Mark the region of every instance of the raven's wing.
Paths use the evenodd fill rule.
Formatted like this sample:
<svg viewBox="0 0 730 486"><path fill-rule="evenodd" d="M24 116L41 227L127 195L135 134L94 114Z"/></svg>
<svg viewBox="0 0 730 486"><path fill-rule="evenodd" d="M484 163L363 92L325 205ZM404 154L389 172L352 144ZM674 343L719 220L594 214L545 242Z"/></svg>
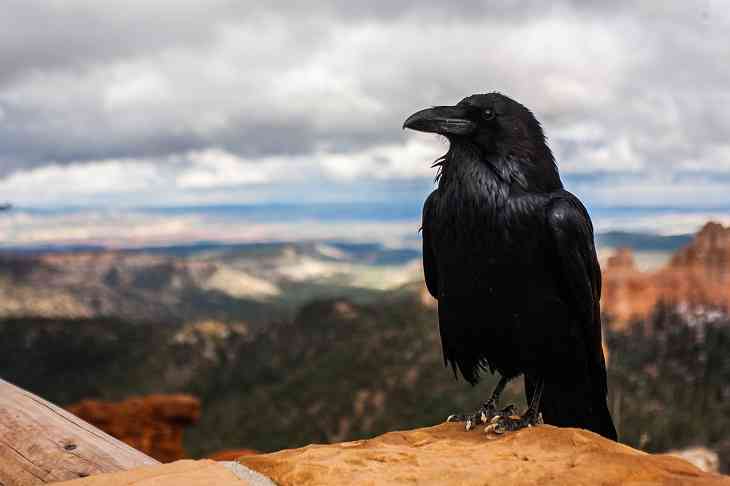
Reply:
<svg viewBox="0 0 730 486"><path fill-rule="evenodd" d="M438 278L436 258L433 250L432 239L434 219L432 215L437 194L434 190L424 204L422 216L423 263L424 275L427 288L429 292L434 298L438 299L439 292L438 285Z"/></svg>
<svg viewBox="0 0 730 486"><path fill-rule="evenodd" d="M560 293L564 300L576 313L588 346L587 355L591 361L591 377L594 384L605 396L607 389L605 360L603 354L600 313L601 279L601 272L594 244L593 226L586 209L576 197L567 191L561 191L550 203L547 210L547 221L553 244L551 249Z"/></svg>

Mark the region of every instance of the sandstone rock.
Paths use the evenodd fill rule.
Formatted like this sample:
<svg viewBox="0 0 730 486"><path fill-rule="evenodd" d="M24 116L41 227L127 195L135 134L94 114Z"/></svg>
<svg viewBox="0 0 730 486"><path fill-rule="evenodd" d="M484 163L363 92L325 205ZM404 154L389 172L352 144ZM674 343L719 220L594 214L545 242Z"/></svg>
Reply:
<svg viewBox="0 0 730 486"><path fill-rule="evenodd" d="M649 316L658 299L658 294L656 286L651 274L640 271L635 263L632 251L627 248L619 248L615 254L609 257L603 269L603 279L601 303L603 312L611 316L612 320L612 325L615 330L623 330L633 318Z"/></svg>
<svg viewBox="0 0 730 486"><path fill-rule="evenodd" d="M666 266L654 272L642 272L634 265L632 252L627 249L621 249L606 262L603 269L603 285L602 308L604 312L612 317L612 326L618 330L623 329L633 319L645 319L659 301L679 305L691 311L695 309L719 309L730 313L730 228L726 228L719 224L710 222L705 225L690 244L678 251Z"/></svg>
<svg viewBox="0 0 730 486"><path fill-rule="evenodd" d="M151 395L144 397L133 397L118 403L93 400L85 400L77 404L67 407L70 412L133 447L163 462L174 461L185 457L182 441L184 428L197 422L200 417L200 403L197 398L187 395Z"/></svg>
<svg viewBox="0 0 730 486"><path fill-rule="evenodd" d="M727 278L730 267L730 227L725 227L721 224L714 222L708 222L698 233L691 244L683 248L673 256L670 263L672 267L698 265L707 268L714 278Z"/></svg>
<svg viewBox="0 0 730 486"><path fill-rule="evenodd" d="M719 472L719 466L720 462L718 453L707 448L703 447L691 447L685 449L668 451L666 454L683 458L692 464L704 471L711 472Z"/></svg>
<svg viewBox="0 0 730 486"><path fill-rule="evenodd" d="M542 426L524 430L496 438L489 438L477 431L465 432L460 424L442 424L437 426L409 431L388 433L373 439L327 445L312 445L303 448L240 458L239 462L271 478L280 486L334 485L443 484L476 485L564 485L626 484L730 485L730 477L704 472L682 459L666 455L651 455L611 441L583 430Z"/></svg>

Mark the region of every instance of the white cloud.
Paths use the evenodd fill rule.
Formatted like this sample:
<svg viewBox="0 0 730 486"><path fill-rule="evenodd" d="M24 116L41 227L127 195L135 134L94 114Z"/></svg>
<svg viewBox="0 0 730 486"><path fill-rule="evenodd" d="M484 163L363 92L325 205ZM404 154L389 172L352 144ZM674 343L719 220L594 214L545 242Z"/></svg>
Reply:
<svg viewBox="0 0 730 486"><path fill-rule="evenodd" d="M689 158L678 165L679 169L689 172L700 173L730 173L730 143L726 143L708 147L696 158Z"/></svg>
<svg viewBox="0 0 730 486"><path fill-rule="evenodd" d="M168 104L174 101L171 97L172 90L167 81L160 73L149 70L139 70L132 66L120 66L112 76L112 80L103 88L103 109L111 113L120 111L135 110L143 111L157 108L163 104Z"/></svg>
<svg viewBox="0 0 730 486"><path fill-rule="evenodd" d="M590 145L579 146L574 154L566 158L560 165L561 171L566 174L575 174L608 173L615 172L624 173L641 171L645 166L640 154L636 151L630 138L625 136L617 139Z"/></svg>
<svg viewBox="0 0 730 486"><path fill-rule="evenodd" d="M335 152L323 150L308 155L243 157L219 148L189 151L180 155L134 160L105 160L64 165L55 164L16 172L0 180L0 193L3 198L27 206L43 206L65 204L70 200L87 204L95 202L109 203L116 197L123 197L135 204L152 205L174 202L194 203L206 200L206 196L187 198L186 193L192 191L198 195L205 192L287 184L295 187L315 189L321 188L317 181L333 184L372 180L393 181L433 177L436 173L430 164L447 149L445 142L432 135L413 134L402 143L380 145L353 152Z"/></svg>
<svg viewBox="0 0 730 486"><path fill-rule="evenodd" d="M525 15L534 5L471 3L462 12L443 2L309 2L304 6L288 2L263 3L132 1L123 7L84 1L39 3L9 0L7 25L0 32L0 185L1 197L21 202L102 200L120 205L151 198L174 202L197 200L235 200L243 190L271 186L265 197L276 197L285 190L311 191L310 181L361 182L433 178L429 163L446 149L437 139L402 134L400 124L408 114L427 105L451 103L470 93L499 89L530 106L541 120L566 176L623 175L641 200L661 205L674 190L682 201L689 198L671 182L664 193L645 181L660 181L656 187L684 173L727 172L730 168L726 134L730 132L730 111L720 108L730 101L730 70L717 60L730 58L730 45L725 40L730 18L717 0L702 6L653 2L616 4L609 8L599 3L558 2L538 16ZM717 193L728 183L699 180L695 204L717 204ZM610 201L615 178L596 179L584 194L588 200ZM47 19L47 30L19 19Z"/></svg>
<svg viewBox="0 0 730 486"><path fill-rule="evenodd" d="M333 178L348 181L352 181L361 178L386 179L404 179L434 177L435 169L431 168L431 162L435 161L448 148L445 142L439 143L435 135L415 134L410 136L404 143L390 144L368 148L354 153L335 154L329 153L322 153L317 155L317 159L322 166L325 174Z"/></svg>
<svg viewBox="0 0 730 486"><path fill-rule="evenodd" d="M85 210L66 213L36 214L19 210L7 214L0 218L0 246L59 244L93 244L114 247L128 247L171 244L195 241L244 242L319 240L336 240L358 242L369 242L378 241L393 247L418 246L417 232L419 225L418 220L386 221L338 221L336 225L331 221L313 219L301 221L262 221L244 217L215 218L210 214L183 213L177 214L123 210Z"/></svg>
<svg viewBox="0 0 730 486"><path fill-rule="evenodd" d="M254 184L262 184L275 182L278 175L291 173L291 164L280 158L267 158L260 160L247 160L219 149L211 149L202 151L196 151L186 155L191 165L180 172L175 178L176 186L181 189L201 189L219 187L225 187Z"/></svg>
<svg viewBox="0 0 730 486"><path fill-rule="evenodd" d="M14 173L0 181L0 194L9 199L29 202L36 198L42 200L50 196L57 200L70 196L118 193L124 193L147 189L156 185L161 181L158 166L154 163L125 160L108 160L99 162L77 163L63 166L59 165L51 165Z"/></svg>
<svg viewBox="0 0 730 486"><path fill-rule="evenodd" d="M697 178L676 178L670 173L664 175L648 176L626 176L609 178L608 183L598 178L588 183L579 183L572 189L593 207L622 207L626 208L657 207L683 208L692 209L720 208L716 211L727 211L728 203L728 185L726 181L716 180L712 176Z"/></svg>

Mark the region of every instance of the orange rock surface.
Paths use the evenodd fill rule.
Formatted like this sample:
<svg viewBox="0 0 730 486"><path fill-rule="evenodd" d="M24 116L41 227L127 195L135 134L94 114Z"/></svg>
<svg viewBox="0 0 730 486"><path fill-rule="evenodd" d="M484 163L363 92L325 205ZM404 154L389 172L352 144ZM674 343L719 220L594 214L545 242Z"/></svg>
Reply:
<svg viewBox="0 0 730 486"><path fill-rule="evenodd" d="M612 327L621 330L633 319L641 319L647 317L659 301L682 305L690 309L700 309L715 308L730 311L730 229L716 223L707 223L689 245L679 250L666 266L654 272L642 272L635 265L631 251L627 249L622 249L609 259L603 269L603 285L602 306L603 312L612 317Z"/></svg>
<svg viewBox="0 0 730 486"><path fill-rule="evenodd" d="M590 432L576 429L563 429L544 425L492 439L477 431L465 432L461 424L442 424L437 426L409 431L388 433L373 439L327 445L312 445L303 448L240 458L240 463L269 477L280 486L337 485L385 485L408 484L431 485L456 484L464 486L507 485L591 485L604 484L730 486L730 477L704 472L682 459L666 455L651 455L608 440Z"/></svg>
<svg viewBox="0 0 730 486"><path fill-rule="evenodd" d="M93 400L86 400L66 408L72 413L137 449L163 462L171 462L185 457L182 441L184 428L195 423L200 419L200 403L197 398L187 395L152 395L144 397L133 397L118 403Z"/></svg>

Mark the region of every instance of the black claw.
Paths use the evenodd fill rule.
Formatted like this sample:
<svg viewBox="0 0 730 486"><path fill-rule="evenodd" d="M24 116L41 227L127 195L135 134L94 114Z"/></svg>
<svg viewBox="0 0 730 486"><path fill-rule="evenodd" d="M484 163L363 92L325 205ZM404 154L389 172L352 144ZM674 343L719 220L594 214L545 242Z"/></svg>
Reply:
<svg viewBox="0 0 730 486"><path fill-rule="evenodd" d="M515 411L514 405L510 405L501 410L498 410L493 402L485 402L481 407L474 412L469 414L453 414L446 418L446 422L465 422L465 427L467 431L470 430L477 425L488 423L496 417L504 415L514 415Z"/></svg>
<svg viewBox="0 0 730 486"><path fill-rule="evenodd" d="M492 433L500 435L509 432L516 431L521 429L538 425L543 423L541 414L533 412L534 411L528 409L526 413L520 417L515 417L508 415L495 417L491 422L484 430L487 433Z"/></svg>
<svg viewBox="0 0 730 486"><path fill-rule="evenodd" d="M502 410L496 410L496 404L508 381L506 377L502 376L499 381L489 400L485 402L473 414L457 414L451 415L445 420L448 422L465 422L465 426L467 431L471 430L474 426L492 421L496 417L503 414L514 414L514 406L511 405Z"/></svg>

